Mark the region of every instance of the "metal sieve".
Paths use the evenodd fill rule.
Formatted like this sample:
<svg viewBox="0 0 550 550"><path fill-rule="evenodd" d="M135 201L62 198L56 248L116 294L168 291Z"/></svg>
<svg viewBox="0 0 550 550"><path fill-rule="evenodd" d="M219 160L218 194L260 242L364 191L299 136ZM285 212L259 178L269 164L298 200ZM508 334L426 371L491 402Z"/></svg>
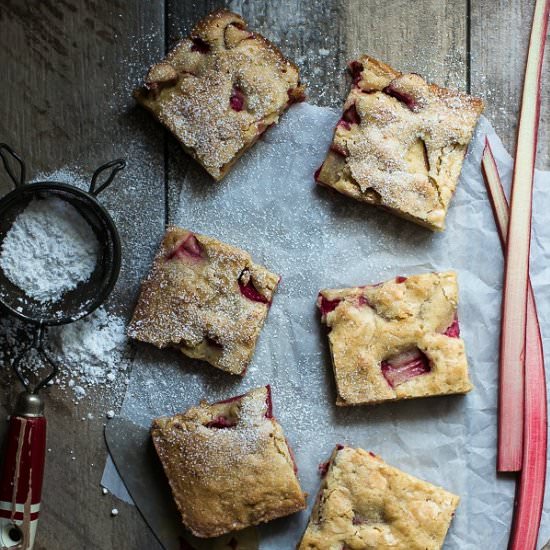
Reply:
<svg viewBox="0 0 550 550"><path fill-rule="evenodd" d="M40 302L26 295L24 291L10 282L0 268L0 304L14 315L25 321L42 325L58 325L74 321L94 311L105 299L112 289L117 279L120 267L120 240L114 222L106 210L97 200L97 195L111 183L118 172L126 166L124 160L116 160L103 165L94 172L88 192L62 182L37 182L25 184L25 165L18 155L5 144L0 144L0 154L6 170L15 186L13 190L0 200L0 246L16 218L27 206L31 200L42 200L46 198L55 198L68 202L74 207L93 230L100 246L96 267L90 278L73 289L63 294L58 302ZM19 179L16 177L6 158L5 151L20 165ZM110 170L106 180L99 184L100 176Z"/></svg>
<svg viewBox="0 0 550 550"><path fill-rule="evenodd" d="M15 188L0 200L0 247L18 215L24 211L31 201L55 198L71 204L93 231L99 244L98 256L95 268L89 279L63 294L57 302L41 302L32 298L10 281L0 267L0 307L16 317L35 326L34 340L13 361L13 368L25 389L19 396L14 414L10 417L3 464L0 476L0 549L29 550L33 548L40 507L46 440L46 424L43 399L37 394L57 373L58 367L44 348L45 327L73 322L91 313L103 303L116 283L120 269L121 251L119 234L111 217L97 199L98 195L111 184L117 173L125 167L125 160L119 159L102 165L93 174L87 191L63 182L25 182L26 166L22 159L8 145L1 143L0 155L5 169ZM49 371L39 378L22 368L22 358L34 348L42 363Z"/></svg>

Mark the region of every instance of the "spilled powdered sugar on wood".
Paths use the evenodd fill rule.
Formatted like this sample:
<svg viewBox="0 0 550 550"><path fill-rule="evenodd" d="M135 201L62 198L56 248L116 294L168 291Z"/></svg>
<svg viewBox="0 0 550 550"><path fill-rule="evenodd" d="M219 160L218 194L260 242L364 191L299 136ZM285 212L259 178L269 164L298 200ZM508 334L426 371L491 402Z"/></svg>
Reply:
<svg viewBox="0 0 550 550"><path fill-rule="evenodd" d="M89 316L70 324L48 329L46 349L50 356L60 367L58 375L50 382L75 401L78 402L99 389L103 391L121 383L125 384L128 373L127 340L125 334L125 322L115 315L109 314L104 308L100 308ZM33 328L10 317L0 318L0 364L4 369L11 368L14 360L18 355L23 354L22 366L31 382L44 376L45 371L41 360L33 349L25 353L25 347L32 344Z"/></svg>

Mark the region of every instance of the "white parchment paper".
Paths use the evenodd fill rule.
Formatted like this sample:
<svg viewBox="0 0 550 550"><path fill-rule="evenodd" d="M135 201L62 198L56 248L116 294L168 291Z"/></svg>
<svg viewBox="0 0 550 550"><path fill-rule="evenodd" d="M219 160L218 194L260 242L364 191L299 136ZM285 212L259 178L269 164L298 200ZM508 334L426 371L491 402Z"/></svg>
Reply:
<svg viewBox="0 0 550 550"><path fill-rule="evenodd" d="M512 510L514 481L495 475L498 344L503 257L479 164L485 136L489 136L505 183L509 187L511 160L486 118L481 121L467 157L443 234L436 234L313 184L313 174L324 158L338 114L332 110L303 104L296 106L240 161L222 185L207 184L199 169L192 167L182 183L177 225L210 235L249 251L255 259L283 277L258 345L253 364L242 381L170 351L139 347L130 387L121 414L146 427L154 416L182 411L204 398L214 401L269 383L273 386L274 410L296 453L302 487L310 494L308 511L261 527L261 550L292 549L302 534L319 485L318 464L325 461L338 441L371 450L393 465L460 495L462 499L445 544L445 550L506 549ZM370 284L399 275L454 268L459 273L461 334L465 340L475 389L469 395L422 399L373 407L337 408L327 343L314 302L320 288ZM537 297L546 350L550 349L550 223L550 173L538 173L536 182L532 258L532 277ZM546 504L539 546L550 537L550 506ZM114 475L105 475L104 483L115 490Z"/></svg>

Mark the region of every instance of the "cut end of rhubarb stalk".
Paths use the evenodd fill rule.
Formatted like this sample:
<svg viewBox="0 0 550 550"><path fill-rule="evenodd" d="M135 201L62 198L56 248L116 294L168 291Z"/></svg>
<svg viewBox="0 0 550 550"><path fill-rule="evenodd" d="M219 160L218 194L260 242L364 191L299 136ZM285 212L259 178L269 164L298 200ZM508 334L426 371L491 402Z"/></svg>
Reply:
<svg viewBox="0 0 550 550"><path fill-rule="evenodd" d="M486 137L484 150L482 157L482 171L488 190L488 192L502 246L505 248L507 235L502 231L507 231L509 220L509 207L502 186L497 167L488 138Z"/></svg>
<svg viewBox="0 0 550 550"><path fill-rule="evenodd" d="M382 361L381 366L382 374L392 389L394 389L400 385L418 376L426 374L430 372L430 368L429 361L425 354L418 349L414 349L395 356L389 359Z"/></svg>

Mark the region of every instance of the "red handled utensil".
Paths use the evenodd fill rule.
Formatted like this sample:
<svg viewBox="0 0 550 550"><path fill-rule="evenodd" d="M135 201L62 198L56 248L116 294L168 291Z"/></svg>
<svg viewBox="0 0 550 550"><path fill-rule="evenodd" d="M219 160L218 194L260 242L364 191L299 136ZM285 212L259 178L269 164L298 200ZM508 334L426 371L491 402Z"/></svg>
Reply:
<svg viewBox="0 0 550 550"><path fill-rule="evenodd" d="M40 510L46 443L46 419L44 415L44 403L39 395L26 390L19 395L14 414L10 417L5 447L5 456L0 478L0 543L3 548L11 548L32 549L34 542Z"/></svg>
<svg viewBox="0 0 550 550"><path fill-rule="evenodd" d="M125 167L125 160L116 160L99 167L92 176L90 186L86 191L65 183L55 182L25 183L25 163L7 144L0 144L0 156L5 169L15 188L0 200L0 245L17 217L30 202L54 198L70 203L92 229L100 246L95 268L89 279L66 293L56 302L40 302L28 296L8 279L0 267L0 305L4 310L35 327L34 341L13 360L12 366L25 390L19 394L14 413L10 418L5 445L3 465L0 471L0 550L33 550L40 509L46 445L46 419L44 415L44 403L38 392L57 374L58 366L45 349L44 338L47 327L69 323L85 317L100 306L112 290L119 274L121 257L120 239L115 224L106 210L97 200L97 195L110 185L117 173ZM36 365L29 369L23 359L34 348L41 362L50 372L36 381ZM19 165L18 176L12 167Z"/></svg>

